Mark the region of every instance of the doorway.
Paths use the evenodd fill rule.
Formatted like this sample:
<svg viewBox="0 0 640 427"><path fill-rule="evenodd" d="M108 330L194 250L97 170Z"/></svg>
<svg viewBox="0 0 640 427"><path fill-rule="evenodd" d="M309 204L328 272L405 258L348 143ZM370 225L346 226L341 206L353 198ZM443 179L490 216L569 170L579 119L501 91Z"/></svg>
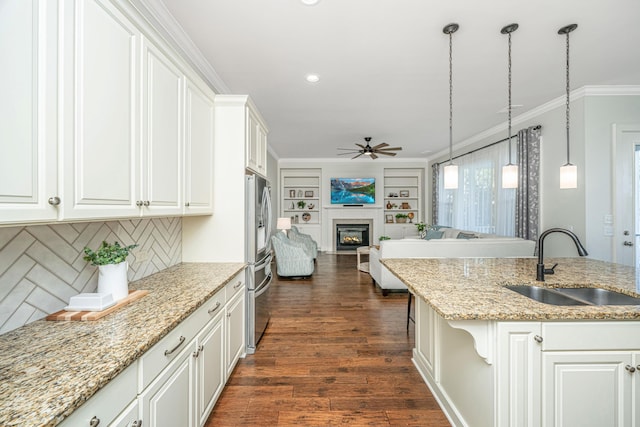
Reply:
<svg viewBox="0 0 640 427"><path fill-rule="evenodd" d="M613 262L636 267L640 267L640 251L636 249L640 244L640 124L634 125L614 125L614 163L613 167L614 173L614 216L615 220L613 250Z"/></svg>

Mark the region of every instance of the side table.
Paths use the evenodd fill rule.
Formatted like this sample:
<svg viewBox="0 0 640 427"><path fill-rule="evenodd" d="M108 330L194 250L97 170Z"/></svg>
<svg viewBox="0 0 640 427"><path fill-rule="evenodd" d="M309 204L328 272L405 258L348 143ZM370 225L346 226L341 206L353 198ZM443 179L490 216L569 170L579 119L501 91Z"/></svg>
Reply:
<svg viewBox="0 0 640 427"><path fill-rule="evenodd" d="M363 247L359 247L356 249L357 261L357 269L361 271L369 273L369 262L361 262L360 260L361 254L369 255L370 251L370 247L366 246L361 246Z"/></svg>

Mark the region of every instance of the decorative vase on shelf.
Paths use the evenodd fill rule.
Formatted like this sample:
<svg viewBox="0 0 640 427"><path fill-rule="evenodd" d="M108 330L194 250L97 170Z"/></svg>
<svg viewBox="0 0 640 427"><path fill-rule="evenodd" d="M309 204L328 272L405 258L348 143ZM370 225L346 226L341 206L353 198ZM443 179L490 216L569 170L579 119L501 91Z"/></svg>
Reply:
<svg viewBox="0 0 640 427"><path fill-rule="evenodd" d="M129 293L128 288L128 281L127 276L128 266L128 262L124 261L117 264L108 264L98 266L98 293L111 293L115 301L121 300L127 297Z"/></svg>
<svg viewBox="0 0 640 427"><path fill-rule="evenodd" d="M387 209L391 209L392 207L392 206L391 202L387 202L386 207Z"/></svg>
<svg viewBox="0 0 640 427"><path fill-rule="evenodd" d="M303 193L302 190L298 190L297 197L303 197Z"/></svg>

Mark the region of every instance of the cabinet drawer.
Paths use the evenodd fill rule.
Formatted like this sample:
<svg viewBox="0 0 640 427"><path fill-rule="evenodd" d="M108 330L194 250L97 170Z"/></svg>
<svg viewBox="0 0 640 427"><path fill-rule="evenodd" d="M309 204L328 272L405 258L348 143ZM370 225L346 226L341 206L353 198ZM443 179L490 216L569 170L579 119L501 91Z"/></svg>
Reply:
<svg viewBox="0 0 640 427"><path fill-rule="evenodd" d="M226 300L227 302L233 299L239 292L244 291L245 285L245 271L243 271L237 275L225 286L226 290Z"/></svg>
<svg viewBox="0 0 640 427"><path fill-rule="evenodd" d="M164 338L156 344L139 359L140 378L138 392L142 392L172 360L188 346L198 333L207 323L211 319L217 314L224 309L225 299L225 292L224 288L212 297L182 322Z"/></svg>
<svg viewBox="0 0 640 427"><path fill-rule="evenodd" d="M543 339L542 346L542 351L567 350L640 350L640 322L597 321L599 322L588 322L542 323L542 335Z"/></svg>
<svg viewBox="0 0 640 427"><path fill-rule="evenodd" d="M105 386L60 424L61 427L82 427L91 425L91 420L95 417L100 423L99 425L108 426L122 412L126 409L129 404L137 398L136 387L137 379L136 375L137 369L137 363L135 362L127 368Z"/></svg>

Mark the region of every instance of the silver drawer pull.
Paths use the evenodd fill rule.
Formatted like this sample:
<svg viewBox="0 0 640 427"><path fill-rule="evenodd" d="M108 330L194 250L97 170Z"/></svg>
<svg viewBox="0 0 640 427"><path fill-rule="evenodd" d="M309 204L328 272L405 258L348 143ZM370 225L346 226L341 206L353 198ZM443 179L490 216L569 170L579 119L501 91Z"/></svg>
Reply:
<svg viewBox="0 0 640 427"><path fill-rule="evenodd" d="M235 285L233 287L234 290L240 288L238 287L242 286L243 283L240 281Z"/></svg>
<svg viewBox="0 0 640 427"><path fill-rule="evenodd" d="M539 343L542 343L543 342L543 338L541 336L537 335L535 335L534 338L535 341Z"/></svg>
<svg viewBox="0 0 640 427"><path fill-rule="evenodd" d="M51 197L48 199L48 203L53 206L57 206L60 205L61 201L61 199L57 196L53 196L55 197Z"/></svg>
<svg viewBox="0 0 640 427"><path fill-rule="evenodd" d="M636 370L636 368L632 366L628 365L627 366L626 364L625 369L631 373L634 373Z"/></svg>
<svg viewBox="0 0 640 427"><path fill-rule="evenodd" d="M132 423L131 427L142 427L142 420L137 420Z"/></svg>
<svg viewBox="0 0 640 427"><path fill-rule="evenodd" d="M211 314L215 312L221 305L220 301L216 302L216 304L214 308L208 310L208 314Z"/></svg>
<svg viewBox="0 0 640 427"><path fill-rule="evenodd" d="M97 427L100 423L100 419L95 416L90 420L89 425L91 427Z"/></svg>
<svg viewBox="0 0 640 427"><path fill-rule="evenodd" d="M184 342L185 341L185 337L180 335L179 342L175 347L170 350L165 350L164 355L166 356L170 355L176 351Z"/></svg>

